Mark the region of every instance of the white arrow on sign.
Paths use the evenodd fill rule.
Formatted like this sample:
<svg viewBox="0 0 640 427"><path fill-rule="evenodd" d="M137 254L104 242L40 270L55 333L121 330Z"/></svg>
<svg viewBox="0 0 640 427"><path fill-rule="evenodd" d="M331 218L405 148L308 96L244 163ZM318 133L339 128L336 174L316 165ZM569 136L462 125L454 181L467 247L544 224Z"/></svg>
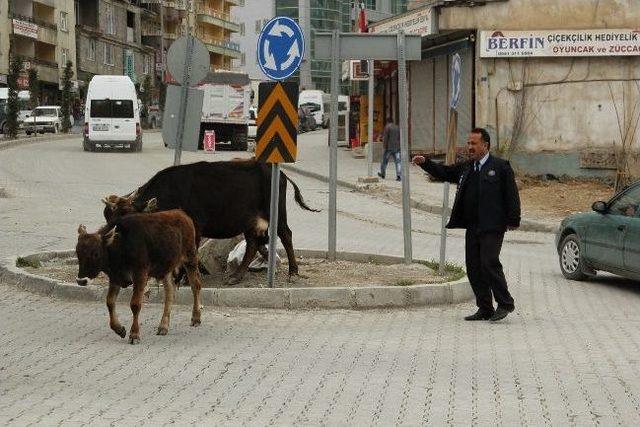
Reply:
<svg viewBox="0 0 640 427"><path fill-rule="evenodd" d="M294 39L294 42L290 48L288 52L288 56L287 60L283 63L281 69L285 70L290 67L293 62L300 56L299 46L298 45L298 41Z"/></svg>
<svg viewBox="0 0 640 427"><path fill-rule="evenodd" d="M278 71L278 69L275 62L275 59L269 48L269 40L267 39L264 43L263 50L263 54L265 58L265 61L264 68Z"/></svg>
<svg viewBox="0 0 640 427"><path fill-rule="evenodd" d="M293 30L289 27L285 25L280 25L278 20L273 26L270 30L268 34L271 36L276 36L281 37L283 33L287 34L287 36L292 37L294 34Z"/></svg>

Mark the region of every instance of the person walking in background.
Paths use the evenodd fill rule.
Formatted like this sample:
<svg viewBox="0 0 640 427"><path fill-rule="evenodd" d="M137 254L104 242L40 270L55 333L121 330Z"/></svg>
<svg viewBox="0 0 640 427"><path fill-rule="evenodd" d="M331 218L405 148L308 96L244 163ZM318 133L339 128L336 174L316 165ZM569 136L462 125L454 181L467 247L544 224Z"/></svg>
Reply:
<svg viewBox="0 0 640 427"><path fill-rule="evenodd" d="M394 123L391 117L387 117L385 126L383 130L383 148L384 150L382 159L380 172L378 172L378 176L384 179L386 175L386 170L389 159L389 157L393 157L396 171L396 180L401 181L400 134L400 130L398 125Z"/></svg>
<svg viewBox="0 0 640 427"><path fill-rule="evenodd" d="M519 227L521 215L519 195L513 171L509 162L489 154L490 144L490 136L484 128L475 128L469 133L467 145L470 161L447 166L438 164L422 156L414 156L411 163L418 165L437 180L457 183L458 187L450 220L446 228L466 228L465 243L465 251L467 274L476 298L478 309L476 313L464 318L469 321L482 320L498 321L502 319L515 309L514 300L508 290L507 284L499 258L505 232ZM494 311L493 299L496 299L497 307Z"/></svg>

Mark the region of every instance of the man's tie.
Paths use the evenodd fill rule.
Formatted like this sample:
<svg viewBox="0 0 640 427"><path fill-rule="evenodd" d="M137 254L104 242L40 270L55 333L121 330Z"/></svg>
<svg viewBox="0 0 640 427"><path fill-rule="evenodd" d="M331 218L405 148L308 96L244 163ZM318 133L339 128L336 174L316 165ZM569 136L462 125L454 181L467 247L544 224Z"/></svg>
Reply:
<svg viewBox="0 0 640 427"><path fill-rule="evenodd" d="M476 161L474 164L474 170L477 172L479 172L480 168L480 164L479 161Z"/></svg>

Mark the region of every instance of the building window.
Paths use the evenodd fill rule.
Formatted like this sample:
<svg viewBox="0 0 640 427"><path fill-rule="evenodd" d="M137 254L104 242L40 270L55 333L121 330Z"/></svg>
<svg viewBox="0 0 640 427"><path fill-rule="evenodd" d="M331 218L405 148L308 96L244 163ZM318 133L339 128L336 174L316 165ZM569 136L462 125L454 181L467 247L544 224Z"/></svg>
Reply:
<svg viewBox="0 0 640 427"><path fill-rule="evenodd" d="M113 52L113 46L109 44L105 44L104 55L104 64L109 65L113 65L113 61L114 57Z"/></svg>
<svg viewBox="0 0 640 427"><path fill-rule="evenodd" d="M245 66L246 64L246 54L244 53L241 54L240 64L241 66Z"/></svg>
<svg viewBox="0 0 640 427"><path fill-rule="evenodd" d="M68 57L68 49L62 48L61 51L61 62L63 67L65 67L67 63Z"/></svg>
<svg viewBox="0 0 640 427"><path fill-rule="evenodd" d="M112 35L116 34L115 33L114 22L113 10L113 6L111 5L107 5L106 8L106 33Z"/></svg>
<svg viewBox="0 0 640 427"><path fill-rule="evenodd" d="M96 40L94 39L90 39L89 42L88 55L88 59L94 61L95 61L96 57Z"/></svg>
<svg viewBox="0 0 640 427"><path fill-rule="evenodd" d="M60 29L63 31L68 31L67 24L67 13L62 11L60 13Z"/></svg>
<svg viewBox="0 0 640 427"><path fill-rule="evenodd" d="M240 23L240 36L244 36L245 34L245 23L243 22L244 23Z"/></svg>

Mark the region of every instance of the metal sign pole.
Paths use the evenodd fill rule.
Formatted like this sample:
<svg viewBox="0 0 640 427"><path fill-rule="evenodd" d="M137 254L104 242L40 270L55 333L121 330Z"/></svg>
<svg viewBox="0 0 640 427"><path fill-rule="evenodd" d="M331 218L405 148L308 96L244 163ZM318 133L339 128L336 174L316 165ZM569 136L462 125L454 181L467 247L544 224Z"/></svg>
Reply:
<svg viewBox="0 0 640 427"><path fill-rule="evenodd" d="M183 143L185 120L187 104L187 96L191 81L191 65L194 42L194 38L190 35L188 35L186 60L184 66L184 80L182 86L179 111L177 135L174 157L174 165L179 165L181 160L181 154Z"/></svg>
<svg viewBox="0 0 640 427"><path fill-rule="evenodd" d="M369 64L368 93L368 140L367 154L368 162L368 177L374 176L373 171L373 126L374 122L373 118L374 110L374 61L370 59Z"/></svg>
<svg viewBox="0 0 640 427"><path fill-rule="evenodd" d="M336 259L336 250L337 196L337 149L338 127L338 105L340 53L340 40L338 30L332 30L331 67L330 121L330 126L329 141L330 141L329 202L328 259L332 261Z"/></svg>
<svg viewBox="0 0 640 427"><path fill-rule="evenodd" d="M403 207L404 257L405 264L409 264L412 262L411 211L410 200L409 169L408 122L408 115L407 92L406 69L405 35L403 31L399 31L397 35L398 55L398 81L400 128L401 158L402 197Z"/></svg>
<svg viewBox="0 0 640 427"><path fill-rule="evenodd" d="M268 233L269 233L268 256L268 283L270 288L273 288L276 265L276 246L277 240L279 197L279 184L280 170L278 162L273 164L272 163L271 184L270 215Z"/></svg>

